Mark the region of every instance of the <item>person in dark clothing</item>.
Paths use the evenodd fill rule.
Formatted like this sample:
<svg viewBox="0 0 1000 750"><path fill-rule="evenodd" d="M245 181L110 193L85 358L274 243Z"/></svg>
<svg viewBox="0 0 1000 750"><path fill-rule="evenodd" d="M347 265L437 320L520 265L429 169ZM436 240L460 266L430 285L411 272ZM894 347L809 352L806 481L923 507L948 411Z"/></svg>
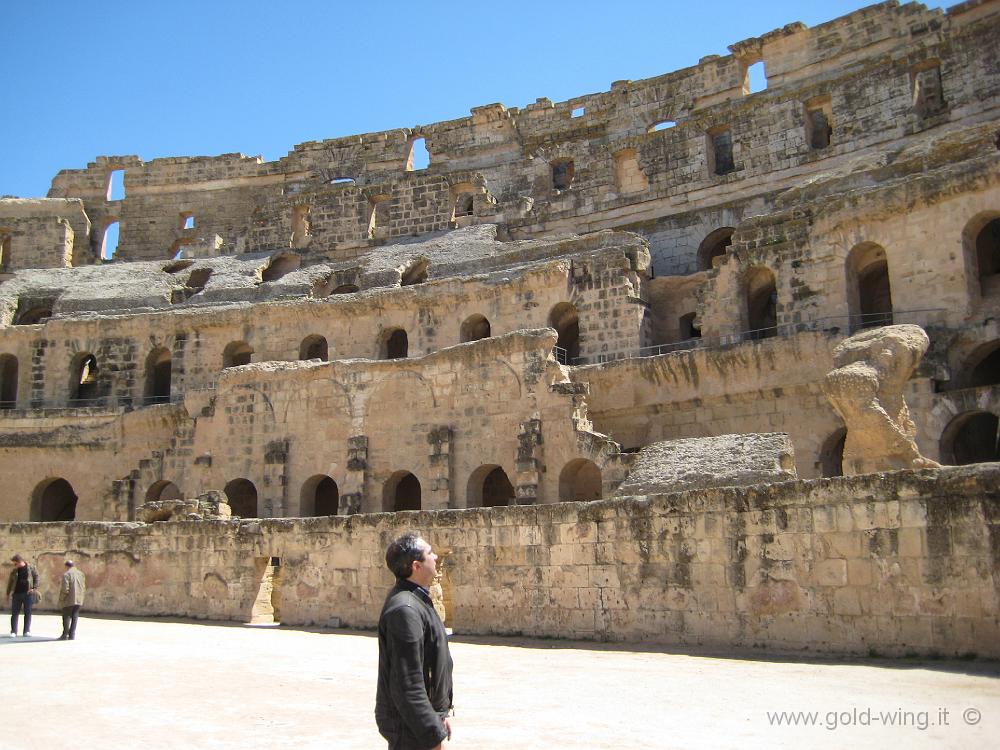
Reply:
<svg viewBox="0 0 1000 750"><path fill-rule="evenodd" d="M392 542L386 550L386 564L396 577L396 584L388 594L379 619L379 664L375 714L379 732L387 740L389 750L438 750L452 736L448 714L452 708L452 662L444 625L432 604L429 589L436 575L436 555L429 544L415 533L408 533Z"/></svg>
<svg viewBox="0 0 1000 750"><path fill-rule="evenodd" d="M11 598L11 637L16 636L20 612L24 610L24 621L22 635L26 637L30 634L32 607L32 595L37 591L38 583L38 577L37 570L26 562L21 555L17 554L10 559L15 564L8 580L6 596Z"/></svg>

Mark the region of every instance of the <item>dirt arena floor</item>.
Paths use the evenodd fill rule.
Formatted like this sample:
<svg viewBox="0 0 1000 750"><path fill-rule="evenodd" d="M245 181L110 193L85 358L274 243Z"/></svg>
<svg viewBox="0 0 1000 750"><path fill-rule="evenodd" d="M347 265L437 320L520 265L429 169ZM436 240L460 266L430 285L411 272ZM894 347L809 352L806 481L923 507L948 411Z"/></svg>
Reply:
<svg viewBox="0 0 1000 750"><path fill-rule="evenodd" d="M699 653L587 643L453 637L456 715L451 750L487 750L506 748L767 748L801 746L814 748L989 747L1000 737L1000 663L968 661L798 659L764 654ZM48 750L62 746L153 750L178 748L336 750L385 748L372 722L378 642L369 632L311 630L186 621L83 617L75 641L59 642L60 622L56 615L36 614L30 639L0 636L0 716L3 750Z"/></svg>

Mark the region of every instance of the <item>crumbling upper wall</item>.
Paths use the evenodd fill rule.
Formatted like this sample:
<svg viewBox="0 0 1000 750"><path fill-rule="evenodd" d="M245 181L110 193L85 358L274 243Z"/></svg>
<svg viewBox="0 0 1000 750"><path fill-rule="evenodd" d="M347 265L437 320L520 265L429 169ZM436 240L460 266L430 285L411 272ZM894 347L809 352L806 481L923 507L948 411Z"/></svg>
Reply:
<svg viewBox="0 0 1000 750"><path fill-rule="evenodd" d="M80 199L28 199L4 198L0 201L0 273L32 268L63 268L88 262L91 224Z"/></svg>

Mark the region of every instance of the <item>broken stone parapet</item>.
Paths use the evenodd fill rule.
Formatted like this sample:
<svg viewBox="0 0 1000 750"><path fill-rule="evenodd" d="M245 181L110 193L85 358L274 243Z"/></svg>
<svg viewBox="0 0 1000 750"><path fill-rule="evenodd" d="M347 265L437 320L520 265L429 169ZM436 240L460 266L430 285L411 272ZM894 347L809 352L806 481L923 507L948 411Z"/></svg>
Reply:
<svg viewBox="0 0 1000 750"><path fill-rule="evenodd" d="M225 520L231 518L231 510L226 496L222 491L212 490L192 499L180 499L151 501L144 503L136 509L136 520L146 523L165 521L192 520Z"/></svg>

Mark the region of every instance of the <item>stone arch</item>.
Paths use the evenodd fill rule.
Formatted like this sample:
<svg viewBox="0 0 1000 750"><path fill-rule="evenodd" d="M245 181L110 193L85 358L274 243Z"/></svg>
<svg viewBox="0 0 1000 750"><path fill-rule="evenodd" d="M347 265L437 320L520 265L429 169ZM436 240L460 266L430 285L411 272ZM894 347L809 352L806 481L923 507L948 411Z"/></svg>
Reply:
<svg viewBox="0 0 1000 750"><path fill-rule="evenodd" d="M155 347L146 358L144 396L144 400L146 404L165 403L169 402L171 394L172 357L170 350L164 347Z"/></svg>
<svg viewBox="0 0 1000 750"><path fill-rule="evenodd" d="M427 281L430 262L425 258L418 258L409 263L401 272L401 286L407 286L420 284Z"/></svg>
<svg viewBox="0 0 1000 750"><path fill-rule="evenodd" d="M734 227L722 227L709 233L700 244L698 251L698 266L700 270L710 270L713 266L713 260L718 257L723 257L731 244L734 231Z"/></svg>
<svg viewBox="0 0 1000 750"><path fill-rule="evenodd" d="M379 359L405 359L408 355L408 337L406 332L403 328L393 327L384 330L380 338L379 351Z"/></svg>
<svg viewBox="0 0 1000 750"><path fill-rule="evenodd" d="M549 325L556 330L558 338L555 346L562 351L561 356L557 350L557 358L563 364L572 364L580 357L579 334L579 317L577 309L574 305L568 302L562 302L554 306L549 315Z"/></svg>
<svg viewBox="0 0 1000 750"><path fill-rule="evenodd" d="M34 325L39 324L52 317L53 312L52 305L46 302L29 306L24 311L17 314L13 324L17 325Z"/></svg>
<svg viewBox="0 0 1000 750"><path fill-rule="evenodd" d="M386 481L383 488L383 510L387 512L395 512L409 510L421 510L421 484L415 475L407 471L395 471Z"/></svg>
<svg viewBox="0 0 1000 750"><path fill-rule="evenodd" d="M323 361L328 361L328 343L326 337L316 334L305 337L302 341L299 350L299 360L319 359Z"/></svg>
<svg viewBox="0 0 1000 750"><path fill-rule="evenodd" d="M339 502L339 489L337 484L330 476L323 474L318 474L311 477L303 484L300 496L300 515L305 516L330 516L338 514Z"/></svg>
<svg viewBox="0 0 1000 750"><path fill-rule="evenodd" d="M993 340L978 347L970 354L956 379L963 387L972 388L993 385L1000 383L1000 340Z"/></svg>
<svg viewBox="0 0 1000 750"><path fill-rule="evenodd" d="M17 405L19 366L17 357L10 354L0 354L0 409L14 409Z"/></svg>
<svg viewBox="0 0 1000 750"><path fill-rule="evenodd" d="M1000 423L996 414L983 410L971 410L958 415L949 422L942 434L940 442L940 462L947 465L965 465L975 463L1000 461L1000 445L998 445L998 427Z"/></svg>
<svg viewBox="0 0 1000 750"><path fill-rule="evenodd" d="M233 516L243 518L258 518L258 492L253 482L244 478L237 478L227 483L224 488L224 492L227 497Z"/></svg>
<svg viewBox="0 0 1000 750"><path fill-rule="evenodd" d="M848 303L852 331L875 326L892 324L892 304L890 280L885 249L873 242L864 242L855 246L848 255L846 264Z"/></svg>
<svg viewBox="0 0 1000 750"><path fill-rule="evenodd" d="M516 492L506 473L502 467L496 464L486 464L479 467L471 474L467 484L466 507L498 507L516 504Z"/></svg>
<svg viewBox="0 0 1000 750"><path fill-rule="evenodd" d="M841 427L833 432L824 440L818 456L817 465L822 477L836 477L843 476L843 456L847 433L846 428Z"/></svg>
<svg viewBox="0 0 1000 750"><path fill-rule="evenodd" d="M176 500L183 499L183 495L179 488L172 482L167 480L159 480L151 485L148 489L145 496L146 502Z"/></svg>
<svg viewBox="0 0 1000 750"><path fill-rule="evenodd" d="M746 307L746 328L752 340L764 339L775 336L777 332L777 302L776 279L771 269L764 266L753 266L746 272L744 283L744 295Z"/></svg>
<svg viewBox="0 0 1000 750"><path fill-rule="evenodd" d="M983 296L991 296L1000 293L1000 212L992 211L979 213L967 223L962 232L963 251L965 256L966 266L971 272L970 292L978 288L978 292Z"/></svg>
<svg viewBox="0 0 1000 750"><path fill-rule="evenodd" d="M78 498L70 483L66 479L60 478L48 478L39 483L35 488L32 494L30 514L30 520L40 522L62 522L75 520L76 509Z"/></svg>
<svg viewBox="0 0 1000 750"><path fill-rule="evenodd" d="M223 352L223 368L229 368L248 364L252 361L253 349L246 341L233 341L226 346Z"/></svg>
<svg viewBox="0 0 1000 750"><path fill-rule="evenodd" d="M460 341L463 343L489 338L491 335L491 326L489 320L481 314L476 313L467 317L461 325L460 334Z"/></svg>
<svg viewBox="0 0 1000 750"><path fill-rule="evenodd" d="M588 501L600 499L603 493L601 469L593 461L583 458L578 458L570 461L566 464L560 474L559 481L559 498L561 502Z"/></svg>
<svg viewBox="0 0 1000 750"><path fill-rule="evenodd" d="M89 352L81 352L74 357L71 367L70 400L80 403L92 402L99 397L99 367L95 356Z"/></svg>
<svg viewBox="0 0 1000 750"><path fill-rule="evenodd" d="M284 251L271 257L268 262L261 270L261 278L262 282L270 282L275 281L296 270L301 266L301 259L300 254L288 251Z"/></svg>

